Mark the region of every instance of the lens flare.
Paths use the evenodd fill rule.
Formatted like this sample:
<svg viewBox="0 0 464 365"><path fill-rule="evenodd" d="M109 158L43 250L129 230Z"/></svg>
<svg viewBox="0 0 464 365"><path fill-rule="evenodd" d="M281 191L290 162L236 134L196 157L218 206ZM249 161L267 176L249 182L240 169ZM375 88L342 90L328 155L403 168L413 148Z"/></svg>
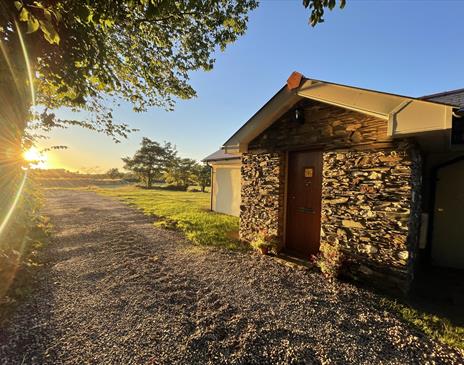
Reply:
<svg viewBox="0 0 464 365"><path fill-rule="evenodd" d="M27 70L29 80L32 106L34 108L36 105L35 93L33 80L33 76L32 69L30 63L26 45L25 45L21 31L19 26L16 21L15 24L20 42Z"/></svg>
<svg viewBox="0 0 464 365"><path fill-rule="evenodd" d="M32 147L23 153L23 157L29 164L31 168L47 168L47 157L44 153L40 151L35 147Z"/></svg>
<svg viewBox="0 0 464 365"><path fill-rule="evenodd" d="M41 159L41 155L39 151L34 147L31 147L29 150L25 151L23 155L26 160L27 161L31 162L40 160Z"/></svg>
<svg viewBox="0 0 464 365"><path fill-rule="evenodd" d="M6 226L10 219L16 207L23 192L25 184L27 179L27 175L28 171L26 170L25 169L24 174L12 204L6 215L5 219L3 221L0 225L0 235L1 235Z"/></svg>
<svg viewBox="0 0 464 365"><path fill-rule="evenodd" d="M29 172L23 163L26 159L32 166L34 161L44 165L46 159L37 149L31 149L21 154L21 146L23 142L20 138L25 117L20 108L14 104L9 108L2 108L0 115L3 125L7 126L0 137L0 186L8 188L3 190L0 201L1 205L0 228L0 249L9 248L4 252L10 255L12 266L7 268L7 272L3 271L0 284L0 297L7 291L15 276L19 261L29 237L25 234L18 238L19 247L8 247L9 243L3 238L8 237L10 228L16 223L14 218L22 201ZM0 38L0 56L3 56L3 63L7 65L10 73L13 87L16 86L16 93L13 89L11 94L20 96L17 101L19 105L27 104L31 106L30 112L35 113L36 99L34 87L34 78L25 43L18 24L14 22L21 47L27 73L27 86L30 90L27 96L23 91L24 85L21 77L15 74L15 70L24 67L10 59L7 49ZM15 186L17 181L18 189L14 192L8 189L9 185ZM30 101L22 100L23 96ZM4 76L2 68L2 81ZM2 93L2 98L7 94ZM17 175L18 171L23 176ZM21 171L20 166L24 167Z"/></svg>

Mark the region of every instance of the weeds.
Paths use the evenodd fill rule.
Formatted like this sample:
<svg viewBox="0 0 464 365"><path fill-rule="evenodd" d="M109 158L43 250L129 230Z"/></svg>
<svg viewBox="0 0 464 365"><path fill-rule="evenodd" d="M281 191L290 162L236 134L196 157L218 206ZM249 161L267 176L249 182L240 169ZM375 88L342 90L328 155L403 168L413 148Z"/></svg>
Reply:
<svg viewBox="0 0 464 365"><path fill-rule="evenodd" d="M345 260L344 254L340 249L338 245L321 244L320 251L317 255L313 255L311 259L317 267L318 266L325 277L330 280L333 280L339 277L342 271Z"/></svg>

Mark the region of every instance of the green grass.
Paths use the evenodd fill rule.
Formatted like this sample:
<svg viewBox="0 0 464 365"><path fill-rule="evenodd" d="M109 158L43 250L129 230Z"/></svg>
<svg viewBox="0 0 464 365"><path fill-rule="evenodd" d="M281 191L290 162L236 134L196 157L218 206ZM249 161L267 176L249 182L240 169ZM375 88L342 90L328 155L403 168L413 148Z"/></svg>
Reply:
<svg viewBox="0 0 464 365"><path fill-rule="evenodd" d="M454 325L447 319L421 311L389 299L383 299L381 304L386 308L396 313L405 321L413 325L429 336L434 338L443 343L453 347L459 348L464 350L464 327Z"/></svg>
<svg viewBox="0 0 464 365"><path fill-rule="evenodd" d="M153 215L159 217L155 225L163 228L180 230L192 242L196 244L215 246L222 246L233 249L245 249L238 239L238 218L210 211L210 193L172 191L160 189L143 189L131 185L127 186L111 188L99 187L92 188L96 193L115 198L135 206L148 215Z"/></svg>

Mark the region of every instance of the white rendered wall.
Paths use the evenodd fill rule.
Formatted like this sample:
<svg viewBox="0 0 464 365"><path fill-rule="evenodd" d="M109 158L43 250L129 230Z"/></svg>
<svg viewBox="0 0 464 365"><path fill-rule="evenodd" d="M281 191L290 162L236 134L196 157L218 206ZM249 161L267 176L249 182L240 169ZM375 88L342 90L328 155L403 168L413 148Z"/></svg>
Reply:
<svg viewBox="0 0 464 365"><path fill-rule="evenodd" d="M234 163L222 164L212 164L213 168L213 173L212 180L213 178L212 207L214 211L235 216L240 216L241 188L241 184L240 161L234 161Z"/></svg>

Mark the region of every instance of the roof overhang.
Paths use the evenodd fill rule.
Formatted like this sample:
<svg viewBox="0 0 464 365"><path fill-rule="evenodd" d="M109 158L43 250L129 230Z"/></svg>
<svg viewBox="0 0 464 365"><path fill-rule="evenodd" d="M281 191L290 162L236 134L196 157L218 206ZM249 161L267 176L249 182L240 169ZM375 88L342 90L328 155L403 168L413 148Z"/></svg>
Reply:
<svg viewBox="0 0 464 365"><path fill-rule="evenodd" d="M398 95L311 79L304 78L301 74L294 72L290 77L286 85L280 90L227 141L223 147L227 153L242 153L247 151L249 143L294 106L297 102L303 99L310 99L379 118L388 121L388 135L393 138L430 131L450 129L452 112L455 106L411 97Z"/></svg>

